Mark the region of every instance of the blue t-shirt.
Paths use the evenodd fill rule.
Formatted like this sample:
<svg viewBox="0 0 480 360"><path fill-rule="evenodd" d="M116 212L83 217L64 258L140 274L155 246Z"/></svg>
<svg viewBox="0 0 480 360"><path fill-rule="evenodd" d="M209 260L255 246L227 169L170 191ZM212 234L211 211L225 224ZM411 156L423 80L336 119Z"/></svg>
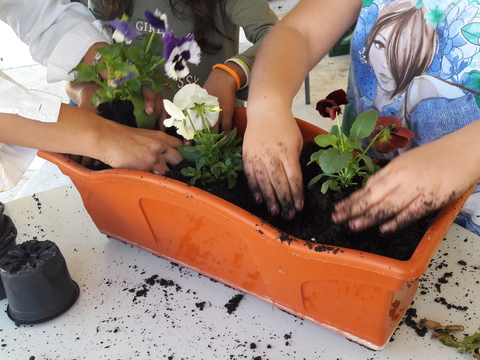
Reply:
<svg viewBox="0 0 480 360"><path fill-rule="evenodd" d="M347 94L350 102L345 109L342 127L347 134L356 116L366 110L373 109L381 115L394 116L402 120L403 126L411 129L415 135L406 149L433 141L470 123L480 119L480 2L476 0L441 1L435 0L365 0L351 42L351 57L352 63ZM466 227L480 235L480 201L476 200L473 207L468 205L464 208L472 218L462 223L472 223ZM375 157L386 157L382 154L371 153ZM398 152L386 156L397 156Z"/></svg>

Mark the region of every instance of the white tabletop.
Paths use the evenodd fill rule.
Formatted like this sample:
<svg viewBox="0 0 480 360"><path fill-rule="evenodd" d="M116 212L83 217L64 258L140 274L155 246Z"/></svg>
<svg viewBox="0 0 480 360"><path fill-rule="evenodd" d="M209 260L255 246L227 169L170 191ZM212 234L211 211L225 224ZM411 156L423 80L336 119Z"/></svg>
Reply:
<svg viewBox="0 0 480 360"><path fill-rule="evenodd" d="M413 329L404 324L400 325L389 344L381 351L371 351L308 321L300 319L249 295L244 296L237 309L229 314L225 305L240 292L144 251L101 234L90 219L75 188L69 185L6 203L6 214L12 218L18 229L17 243L33 239L54 241L62 251L73 279L79 284L81 293L75 305L64 314L46 323L34 325L15 325L4 311L0 316L0 360L36 359L175 359L262 359L390 359L472 359L467 355L456 354L455 349L445 347L428 335L419 337ZM417 309L418 319L426 317L444 324L459 324L465 326L465 333L473 334L479 328L480 302L475 300L480 294L480 238L458 226L453 225L420 283L420 288L411 307ZM438 278L446 277L448 282L438 287ZM0 306L5 312L8 300L2 300ZM439 298L444 298L446 303L454 306L443 305ZM458 264L462 259L467 265ZM468 310L457 310L466 306Z"/></svg>

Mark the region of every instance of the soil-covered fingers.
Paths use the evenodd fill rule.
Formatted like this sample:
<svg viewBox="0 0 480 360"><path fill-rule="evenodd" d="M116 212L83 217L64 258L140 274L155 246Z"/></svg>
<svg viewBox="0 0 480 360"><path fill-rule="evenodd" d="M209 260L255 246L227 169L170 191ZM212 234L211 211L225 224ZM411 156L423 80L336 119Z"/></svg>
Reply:
<svg viewBox="0 0 480 360"><path fill-rule="evenodd" d="M268 158L266 157L245 158L245 172L248 179L250 188L257 203L264 202L270 214L274 216L279 214L286 219L291 219L295 216L296 212L303 208L303 188L300 186L293 186L297 199L294 198L292 188L282 162L279 158L272 156ZM301 185L301 178L299 182Z"/></svg>
<svg viewBox="0 0 480 360"><path fill-rule="evenodd" d="M341 223L356 217L364 215L370 209L376 205L383 204L387 201L391 194L389 194L389 188L386 187L382 180L381 173L377 173L372 176L364 187L356 191L347 198L336 204L332 216L333 221L337 223Z"/></svg>
<svg viewBox="0 0 480 360"><path fill-rule="evenodd" d="M296 213L296 208L294 198L292 194L292 190L290 182L283 164L280 159L276 159L278 163L273 162L268 165L274 165L268 171L269 178L274 190L275 201L279 204L282 217L289 220L294 218Z"/></svg>
<svg viewBox="0 0 480 360"><path fill-rule="evenodd" d="M401 189L390 182L386 182L380 171L370 178L365 187L361 188L345 199L335 205L332 220L337 223L347 222L350 228L355 231L359 231L365 229L374 225L378 225L392 218L409 206L418 196L418 192L412 191L406 195Z"/></svg>
<svg viewBox="0 0 480 360"><path fill-rule="evenodd" d="M360 231L376 225L382 224L386 222L391 224L390 226L394 225L394 220L398 215L403 213L411 204L406 204L402 202L395 201L388 199L384 201L376 204L365 209L361 214L348 218L348 224L351 230L356 231ZM347 201L347 207L349 206Z"/></svg>
<svg viewBox="0 0 480 360"><path fill-rule="evenodd" d="M418 197L402 210L395 214L395 216L384 223L380 225L380 231L384 233L392 232L406 226L428 214L444 206L455 199L455 194L451 194L449 197L439 198L437 194L435 193L426 194L422 193Z"/></svg>
<svg viewBox="0 0 480 360"><path fill-rule="evenodd" d="M265 203L269 212L273 215L277 215L279 212L279 207L275 195L274 189L268 176L266 168L261 160L257 157L248 157L244 157L244 171L248 180L249 186L255 201L258 204Z"/></svg>

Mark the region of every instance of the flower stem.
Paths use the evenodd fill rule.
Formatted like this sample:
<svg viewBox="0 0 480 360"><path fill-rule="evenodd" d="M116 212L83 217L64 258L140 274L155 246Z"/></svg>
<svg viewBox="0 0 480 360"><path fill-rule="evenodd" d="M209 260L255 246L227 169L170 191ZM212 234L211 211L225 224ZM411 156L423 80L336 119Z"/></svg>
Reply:
<svg viewBox="0 0 480 360"><path fill-rule="evenodd" d="M377 139L381 136L386 132L386 129L388 129L392 126L390 125L391 126L387 126L381 129L370 142L366 148L363 152L362 155L365 155Z"/></svg>
<svg viewBox="0 0 480 360"><path fill-rule="evenodd" d="M153 29L152 33L151 33L149 41L145 50L145 53L148 53L149 50L153 41L153 39L156 34L156 29Z"/></svg>
<svg viewBox="0 0 480 360"><path fill-rule="evenodd" d="M338 115L336 115L337 129L338 127L339 137L340 138L342 153L345 149L345 145L343 137L343 134L341 130L340 123Z"/></svg>
<svg viewBox="0 0 480 360"><path fill-rule="evenodd" d="M161 59L160 61L152 65L148 71L149 72L156 68L158 66L164 63L164 59Z"/></svg>

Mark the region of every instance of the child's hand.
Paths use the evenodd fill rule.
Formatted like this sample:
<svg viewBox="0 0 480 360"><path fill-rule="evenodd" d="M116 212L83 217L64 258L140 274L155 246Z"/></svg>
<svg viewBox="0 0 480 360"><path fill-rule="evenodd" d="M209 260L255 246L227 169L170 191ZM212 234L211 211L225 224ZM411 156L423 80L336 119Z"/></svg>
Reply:
<svg viewBox="0 0 480 360"><path fill-rule="evenodd" d="M478 149L474 150L475 144L470 148L466 139L470 136L467 127L431 143L410 150L395 159L384 168L372 176L368 181L365 187L357 191L348 198L335 205L335 209L332 218L336 223L347 222L351 229L359 231L379 223L381 232L391 232L420 218L426 214L442 207L464 194L479 180L480 172L477 159Z"/></svg>
<svg viewBox="0 0 480 360"><path fill-rule="evenodd" d="M243 148L243 156L245 173L254 197L257 203L265 202L269 211L273 215L281 214L284 218L289 219L293 218L296 212L302 210L304 202L302 176L299 161L300 154L303 144L302 136L292 114L287 111L283 117L276 117L272 120L263 114L257 114L262 117L262 121L250 122L244 137Z"/></svg>
<svg viewBox="0 0 480 360"><path fill-rule="evenodd" d="M184 159L176 148L182 144L181 140L177 138L160 131L133 128L110 122L110 126L115 129L105 132L104 145L105 151L102 155L100 160L114 168L125 168L151 172L162 174L169 170L167 163L172 164L177 164Z"/></svg>
<svg viewBox="0 0 480 360"><path fill-rule="evenodd" d="M212 70L203 87L209 94L218 98L219 105L222 110L219 114L219 120L217 125L219 128L219 132L224 131L228 133L233 129L232 123L236 101L237 83L233 76L223 69L216 68ZM246 76L242 68L232 62L228 62L228 67L232 68L239 76L240 80L242 83L246 81Z"/></svg>
<svg viewBox="0 0 480 360"><path fill-rule="evenodd" d="M144 85L142 88L144 101L145 101L145 113L148 115L153 115L157 110L158 117L157 126L160 130L165 131L165 127L163 124L163 122L168 116L164 108L163 101L163 95L160 93L156 93L149 87Z"/></svg>

